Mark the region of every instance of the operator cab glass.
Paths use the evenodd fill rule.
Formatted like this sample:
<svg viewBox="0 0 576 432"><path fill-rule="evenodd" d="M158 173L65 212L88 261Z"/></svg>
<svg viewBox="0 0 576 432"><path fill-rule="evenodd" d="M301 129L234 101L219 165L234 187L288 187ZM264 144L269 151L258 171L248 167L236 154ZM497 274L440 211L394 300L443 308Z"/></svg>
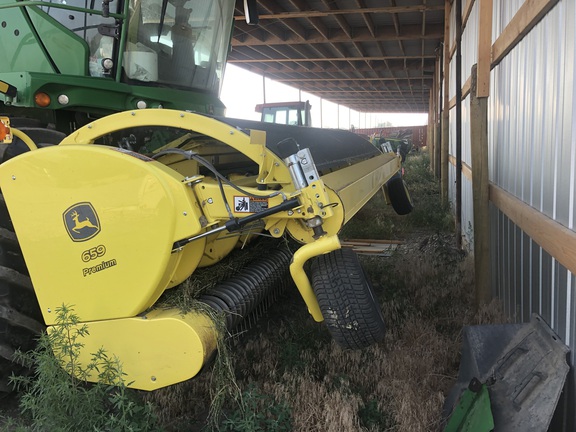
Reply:
<svg viewBox="0 0 576 432"><path fill-rule="evenodd" d="M100 8L101 2L95 3L94 1L82 0L56 0L52 1L46 1L46 6L40 6L41 10L52 17L54 20L63 25L87 42L90 54L89 56L88 71L91 76L107 76L106 72L103 67L102 60L112 58L115 40L112 36L116 27L115 19L110 17L105 18L98 14L88 14L81 10L75 10L69 8L95 8L97 3ZM118 8L121 2L114 2L110 7L110 13L119 13Z"/></svg>
<svg viewBox="0 0 576 432"><path fill-rule="evenodd" d="M218 92L223 75L230 37L234 3L229 1L225 2L200 0L166 0L164 6L160 0L130 0L130 18L124 64L125 73L130 80L152 81L173 86L206 90L212 92Z"/></svg>
<svg viewBox="0 0 576 432"><path fill-rule="evenodd" d="M279 107L265 107L262 112L263 112L262 120L263 122L280 124L295 125L305 125L305 112L299 108Z"/></svg>
<svg viewBox="0 0 576 432"><path fill-rule="evenodd" d="M234 1L194 0L128 0L129 4L129 18L127 24L127 35L122 64L123 69L122 80L126 82L139 81L173 88L198 89L218 94L221 85L232 28ZM119 57L119 33L121 29L114 18L68 9L68 7L98 9L103 2L91 0L56 0L41 6L42 10L87 42L90 54L88 68L89 75L95 77L113 77ZM122 1L111 1L109 5L111 13L121 14ZM118 32L118 37L114 37L114 32ZM114 67L107 69L106 64Z"/></svg>

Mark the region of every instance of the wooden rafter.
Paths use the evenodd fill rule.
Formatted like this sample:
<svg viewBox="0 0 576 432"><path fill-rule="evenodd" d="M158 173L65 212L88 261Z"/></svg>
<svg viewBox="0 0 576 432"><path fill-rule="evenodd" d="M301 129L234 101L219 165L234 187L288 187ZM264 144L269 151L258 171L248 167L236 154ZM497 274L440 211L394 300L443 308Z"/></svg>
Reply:
<svg viewBox="0 0 576 432"><path fill-rule="evenodd" d="M407 0L389 0L379 7L368 7L368 0L320 0L312 4L304 0L258 0L260 26L252 27L243 22L243 0L236 0L235 25L229 62L329 100L363 112L374 110L400 111L404 110L427 112L435 74L439 73L435 64L444 34L444 16L445 2L441 0L419 0L419 4L405 4Z"/></svg>

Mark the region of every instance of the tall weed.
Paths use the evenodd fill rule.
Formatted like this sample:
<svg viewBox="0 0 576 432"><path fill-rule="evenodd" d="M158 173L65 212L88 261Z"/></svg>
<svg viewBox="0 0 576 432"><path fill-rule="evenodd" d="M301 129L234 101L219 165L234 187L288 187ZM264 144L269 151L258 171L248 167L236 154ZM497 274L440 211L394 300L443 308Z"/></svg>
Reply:
<svg viewBox="0 0 576 432"><path fill-rule="evenodd" d="M20 401L20 407L24 415L31 416L31 425L29 429L35 431L130 431L139 432L159 430L149 405L142 403L136 395L126 387L120 359L110 355L102 348L95 352L87 364L82 364L79 359L83 345L82 339L89 335L87 325L81 325L78 317L70 306L63 305L56 310L56 324L50 333L44 333L39 336L37 347L31 352L16 352L16 360L27 366L34 373L23 376L12 376L11 380L18 390L23 391ZM86 380L90 373L95 373L98 377L98 384L89 384Z"/></svg>

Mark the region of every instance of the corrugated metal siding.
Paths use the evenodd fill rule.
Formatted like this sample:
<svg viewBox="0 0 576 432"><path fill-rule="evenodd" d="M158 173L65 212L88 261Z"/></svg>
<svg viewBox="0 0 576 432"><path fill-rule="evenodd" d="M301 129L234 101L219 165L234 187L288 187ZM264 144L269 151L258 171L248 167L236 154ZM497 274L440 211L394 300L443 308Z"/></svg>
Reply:
<svg viewBox="0 0 576 432"><path fill-rule="evenodd" d="M573 1L564 0L559 2L548 14L504 59L491 73L491 94L489 100L489 162L491 181L567 227L573 228L576 216L574 210L576 195L576 136L573 132L573 126L576 122L576 90L574 86L575 5ZM509 313L520 321L528 318L531 311L539 312L554 325L558 333L574 339L574 332L569 329L575 320L572 306L575 300L573 295L574 277L496 209L492 208L493 227L492 236L499 248L494 250L493 265L495 270L494 284L497 294L506 301ZM468 78L471 65L477 60L478 5L474 5L463 36L463 82ZM497 38L523 4L525 0L502 0L494 2L493 41ZM462 104L463 162L470 164L469 97ZM450 111L450 154L455 155L455 109ZM452 190L456 172L451 166L450 185ZM467 212L468 200L463 198L463 214ZM468 180L463 178L463 196L466 192ZM455 58L449 67L455 73ZM517 290L517 286L524 287L526 292ZM463 218L463 229L469 218ZM453 9L451 23L455 22ZM449 195L454 200L454 190Z"/></svg>
<svg viewBox="0 0 576 432"><path fill-rule="evenodd" d="M497 0L493 2L493 12L492 35L493 33L492 41L494 42L502 32L523 4L524 4L525 0Z"/></svg>
<svg viewBox="0 0 576 432"><path fill-rule="evenodd" d="M468 19L462 34L462 84L466 81L470 75L472 66L477 63L478 55L478 45L479 21L478 6L479 2L475 1ZM465 4L466 0L462 3Z"/></svg>
<svg viewBox="0 0 576 432"><path fill-rule="evenodd" d="M475 3L470 14L462 35L462 67L461 80L462 86L470 76L472 65L477 62L478 50L478 3ZM473 232L473 197L471 180L461 174L462 187L461 220L462 234L464 238L464 245L471 250L473 246L474 237ZM471 167L470 128L470 95L461 102L462 112L462 132L461 136L462 162ZM450 110L450 128L449 151L452 156L456 157L456 107ZM455 194L456 168L450 163L449 172L449 181L450 189L449 198L454 212L455 208ZM455 78L456 68L456 56L454 56L450 64L450 76ZM455 79L451 77L451 98L455 96ZM455 8L453 4L451 15L451 21L455 26ZM465 0L462 5L464 11Z"/></svg>
<svg viewBox="0 0 576 432"><path fill-rule="evenodd" d="M573 138L574 92L574 2L563 1L559 3L504 59L492 72L492 87L489 102L489 128L491 181L565 226L573 228L574 182L576 145ZM566 308L559 306L558 302L565 297L565 292L560 292L558 285L566 286L568 278L565 269L559 268L555 260L550 264L551 284L544 286L543 296L551 299L552 304L548 305L551 320L566 330ZM517 243L512 251L521 259L523 255L515 248L523 246ZM508 22L511 17L505 16L495 22ZM495 10L510 10L506 6Z"/></svg>
<svg viewBox="0 0 576 432"><path fill-rule="evenodd" d="M542 20L491 72L491 92L488 102L489 173L492 182L571 230L575 228L576 176L576 125L575 49L576 5L574 0L561 0ZM494 205L490 203L492 291L502 302L505 311L515 323L529 321L531 313L538 312L571 349L571 365L576 364L576 277L534 241ZM462 39L462 84L469 77L471 67L477 60L478 16L476 3L472 11ZM492 41L496 40L523 4L525 0L494 0L493 29ZM473 224L471 181L462 176L462 233L473 240L468 223ZM576 392L576 378L572 373L569 378L566 407L563 413L565 424L553 430L573 431L576 422L576 413L573 409ZM470 105L468 96L462 105L462 160L470 166ZM450 113L450 154L455 156L455 108ZM449 200L455 203L455 166L449 165ZM450 98L455 96L455 56L450 65L451 76ZM455 23L453 7L451 21Z"/></svg>
<svg viewBox="0 0 576 432"><path fill-rule="evenodd" d="M489 168L491 181L541 212L569 228L574 228L574 215L576 167L576 134L573 129L576 124L576 96L573 81L575 77L574 57L576 12L574 0L562 0L544 18L503 60L492 72L489 105ZM574 366L576 308L575 277L495 207L491 204L491 264L493 293L502 300L506 312L515 322L526 322L533 311L539 313L572 350L571 361ZM524 0L494 1L493 40L497 38L522 4ZM563 430L571 430L576 423L574 409L565 411L567 425ZM572 374L569 383L570 407L574 405L576 382Z"/></svg>

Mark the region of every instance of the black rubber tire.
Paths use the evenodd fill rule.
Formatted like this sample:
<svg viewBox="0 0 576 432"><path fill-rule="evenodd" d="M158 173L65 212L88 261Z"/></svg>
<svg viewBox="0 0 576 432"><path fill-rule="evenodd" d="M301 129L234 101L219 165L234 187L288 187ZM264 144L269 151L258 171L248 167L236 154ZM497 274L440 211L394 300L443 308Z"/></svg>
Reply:
<svg viewBox="0 0 576 432"><path fill-rule="evenodd" d="M44 147L60 143L66 136L64 133L51 129L35 127L21 127L19 130L29 136L38 147ZM21 140L15 137L13 141L6 149L3 156L3 162L4 162L18 155L29 151L28 146Z"/></svg>
<svg viewBox="0 0 576 432"><path fill-rule="evenodd" d="M314 258L311 264L311 281L326 325L334 340L342 347L348 349L362 349L382 340L385 334L385 325L383 316L379 305L375 298L372 287L363 270L356 254L353 250L345 248Z"/></svg>
<svg viewBox="0 0 576 432"><path fill-rule="evenodd" d="M413 210L414 206L404 180L399 176L395 176L389 180L386 184L388 195L393 208L398 215L407 215Z"/></svg>
<svg viewBox="0 0 576 432"><path fill-rule="evenodd" d="M12 387L9 383L9 379L12 374L24 374L29 372L25 367L14 362L13 355L16 350L28 351L34 348L38 336L45 328L37 299L15 234L12 229L7 210L2 195L0 195L0 243L0 397L12 391Z"/></svg>

